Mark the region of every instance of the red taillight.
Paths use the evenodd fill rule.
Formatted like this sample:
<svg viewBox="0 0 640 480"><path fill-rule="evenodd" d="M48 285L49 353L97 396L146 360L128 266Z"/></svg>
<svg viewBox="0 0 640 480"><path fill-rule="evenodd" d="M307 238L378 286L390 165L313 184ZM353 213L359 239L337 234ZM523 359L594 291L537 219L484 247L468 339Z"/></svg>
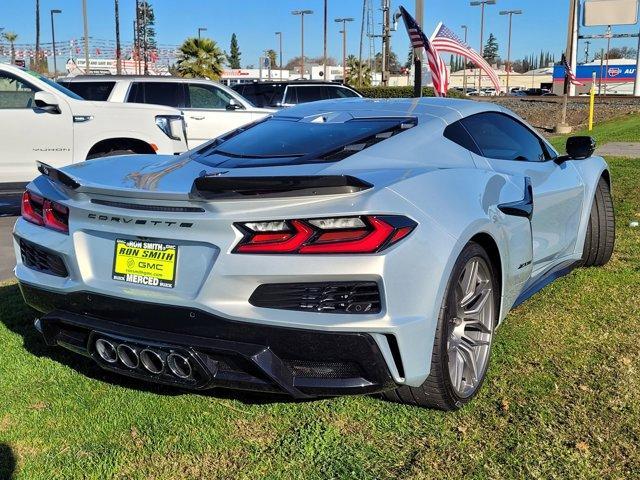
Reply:
<svg viewBox="0 0 640 480"><path fill-rule="evenodd" d="M45 200L43 209L44 215L44 225L54 230L64 233L68 233L68 208L55 202L49 200Z"/></svg>
<svg viewBox="0 0 640 480"><path fill-rule="evenodd" d="M68 233L68 222L69 212L67 207L50 200L44 198L28 190L23 193L21 207L21 214L24 219L39 226L44 226L63 233Z"/></svg>
<svg viewBox="0 0 640 480"><path fill-rule="evenodd" d="M21 205L21 216L26 220L40 226L44 225L43 210L44 199L41 197L27 190L23 193Z"/></svg>
<svg viewBox="0 0 640 480"><path fill-rule="evenodd" d="M364 217L343 217L319 219L260 222L237 224L245 235L233 252L238 253L253 253L257 254L282 253L317 254L355 254L379 252L406 237L415 228L416 222L401 216L368 216Z"/></svg>

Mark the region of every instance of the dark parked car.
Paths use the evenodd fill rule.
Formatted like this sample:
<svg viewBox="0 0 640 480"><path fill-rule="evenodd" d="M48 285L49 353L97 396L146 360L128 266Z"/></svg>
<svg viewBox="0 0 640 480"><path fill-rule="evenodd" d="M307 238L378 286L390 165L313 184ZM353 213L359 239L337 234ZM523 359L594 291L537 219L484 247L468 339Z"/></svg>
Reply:
<svg viewBox="0 0 640 480"><path fill-rule="evenodd" d="M352 88L337 83L305 81L285 81L283 82L259 82L240 84L231 87L237 92L258 107L276 108L289 106L321 100L357 97L362 96Z"/></svg>

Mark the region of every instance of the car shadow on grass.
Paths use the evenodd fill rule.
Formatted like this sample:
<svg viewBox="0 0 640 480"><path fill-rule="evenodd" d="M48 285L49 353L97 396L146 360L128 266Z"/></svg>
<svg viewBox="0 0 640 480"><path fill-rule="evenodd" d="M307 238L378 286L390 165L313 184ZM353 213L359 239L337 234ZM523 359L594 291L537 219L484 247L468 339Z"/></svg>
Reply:
<svg viewBox="0 0 640 480"><path fill-rule="evenodd" d="M187 390L138 380L102 369L98 364L86 357L70 352L62 347L54 347L46 345L42 336L34 327L33 322L38 316L38 312L25 304L17 284L0 285L0 323L6 326L9 330L22 337L25 350L36 357L49 359L71 368L80 374L94 380L125 388L166 396L194 395L236 400L248 405L278 403L301 402L288 396L270 393L240 391L236 390L217 388L204 391ZM301 401L314 401L310 399Z"/></svg>
<svg viewBox="0 0 640 480"><path fill-rule="evenodd" d="M10 446L5 443L0 443L0 479L5 480L10 480L14 478L14 474L16 469L16 460L12 450Z"/></svg>

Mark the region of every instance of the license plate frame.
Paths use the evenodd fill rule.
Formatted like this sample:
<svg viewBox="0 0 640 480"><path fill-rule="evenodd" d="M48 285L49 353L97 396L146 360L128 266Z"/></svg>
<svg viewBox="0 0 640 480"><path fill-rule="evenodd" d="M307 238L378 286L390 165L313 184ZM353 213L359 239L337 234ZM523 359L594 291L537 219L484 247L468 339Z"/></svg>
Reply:
<svg viewBox="0 0 640 480"><path fill-rule="evenodd" d="M178 253L178 245L157 240L140 240L116 238L114 244L114 254L111 279L135 285L143 285L171 289L175 287Z"/></svg>

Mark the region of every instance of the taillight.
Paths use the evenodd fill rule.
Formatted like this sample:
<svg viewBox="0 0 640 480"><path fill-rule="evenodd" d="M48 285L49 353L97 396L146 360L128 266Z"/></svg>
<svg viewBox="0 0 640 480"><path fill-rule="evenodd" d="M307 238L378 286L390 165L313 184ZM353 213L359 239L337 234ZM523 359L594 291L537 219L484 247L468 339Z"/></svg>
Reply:
<svg viewBox="0 0 640 480"><path fill-rule="evenodd" d="M41 197L27 190L23 193L21 205L21 216L26 220L40 226L44 225L43 210L44 199Z"/></svg>
<svg viewBox="0 0 640 480"><path fill-rule="evenodd" d="M365 216L361 217L343 217L301 220L301 219L261 222L249 222L235 225L245 234L243 238L235 248L233 253L248 253L271 254L286 253L309 254L350 254L373 253L381 251L405 238L417 225L414 221L402 216Z"/></svg>
<svg viewBox="0 0 640 480"><path fill-rule="evenodd" d="M23 193L21 207L21 214L24 219L39 226L43 226L64 233L68 233L68 223L69 211L67 207L58 203L42 197L28 190Z"/></svg>
<svg viewBox="0 0 640 480"><path fill-rule="evenodd" d="M54 230L64 233L68 233L68 222L69 212L67 207L49 200L45 200L43 209L44 215L44 225Z"/></svg>

